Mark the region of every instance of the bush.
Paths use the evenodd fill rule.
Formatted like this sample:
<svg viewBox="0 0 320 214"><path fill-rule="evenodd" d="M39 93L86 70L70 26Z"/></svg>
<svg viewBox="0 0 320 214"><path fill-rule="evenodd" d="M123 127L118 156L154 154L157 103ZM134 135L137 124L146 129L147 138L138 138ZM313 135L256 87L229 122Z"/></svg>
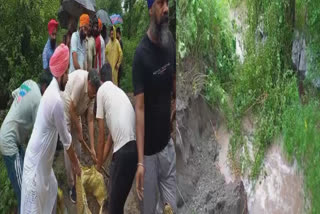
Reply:
<svg viewBox="0 0 320 214"><path fill-rule="evenodd" d="M41 1L26 1L14 0L12 1L2 1L0 7L0 12L1 16L0 23L1 26L0 31L0 81L1 88L0 93L1 104L0 108L5 109L7 106L7 102L10 96L12 90L16 88L24 81L31 78L35 79L42 70L42 52L45 44L48 38L47 27L48 21L52 18L57 18L57 12L61 1L51 1L47 0Z"/></svg>
<svg viewBox="0 0 320 214"><path fill-rule="evenodd" d="M121 82L121 88L126 92L133 92L132 77L132 67L134 55L136 48L138 45L140 41L140 39L136 38L137 39L132 39L128 40L128 39L124 37L123 40L123 44L124 48L123 52L123 64L122 62L123 68L123 76Z"/></svg>
<svg viewBox="0 0 320 214"><path fill-rule="evenodd" d="M312 207L312 213L319 213L320 207L319 189L320 187L320 167L319 163L320 157L320 134L319 129L320 121L319 102L316 100L311 100L307 105L303 106L299 103L296 103L288 108L284 114L282 127L284 136L285 148L288 153L290 158L296 158L300 167L303 169L305 177L304 180L307 188L310 192Z"/></svg>

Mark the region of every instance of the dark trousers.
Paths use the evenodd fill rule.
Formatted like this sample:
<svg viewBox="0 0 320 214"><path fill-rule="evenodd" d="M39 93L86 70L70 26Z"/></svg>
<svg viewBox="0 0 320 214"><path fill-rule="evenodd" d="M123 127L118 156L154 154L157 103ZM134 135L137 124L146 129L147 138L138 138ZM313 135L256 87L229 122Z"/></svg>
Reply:
<svg viewBox="0 0 320 214"><path fill-rule="evenodd" d="M123 70L122 65L120 65L118 73L118 86L120 89L120 81L122 77L123 73L123 72L122 68Z"/></svg>
<svg viewBox="0 0 320 214"><path fill-rule="evenodd" d="M136 141L130 141L115 153L113 155L111 164L110 169L109 194L109 214L122 214L124 211L124 207L126 200L131 188L135 175L137 167L137 152Z"/></svg>
<svg viewBox="0 0 320 214"><path fill-rule="evenodd" d="M8 176L16 196L18 204L18 213L20 213L21 197L21 191L22 177L23 171L24 157L25 153L23 148L20 146L18 146L19 151L18 153L11 156L2 156L6 167L7 169Z"/></svg>

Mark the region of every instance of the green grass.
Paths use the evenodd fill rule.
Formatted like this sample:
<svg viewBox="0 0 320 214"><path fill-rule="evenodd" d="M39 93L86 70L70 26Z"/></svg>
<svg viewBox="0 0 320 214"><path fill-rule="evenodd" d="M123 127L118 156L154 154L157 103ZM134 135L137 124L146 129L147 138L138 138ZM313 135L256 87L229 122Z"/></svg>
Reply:
<svg viewBox="0 0 320 214"><path fill-rule="evenodd" d="M304 173L304 181L307 188L307 194L310 194L312 204L311 213L319 213L320 209L320 196L319 198L320 189L320 120L319 102L313 99L306 105L302 105L297 103L288 108L283 117L283 132L285 149L287 152L290 159L296 158L300 167Z"/></svg>

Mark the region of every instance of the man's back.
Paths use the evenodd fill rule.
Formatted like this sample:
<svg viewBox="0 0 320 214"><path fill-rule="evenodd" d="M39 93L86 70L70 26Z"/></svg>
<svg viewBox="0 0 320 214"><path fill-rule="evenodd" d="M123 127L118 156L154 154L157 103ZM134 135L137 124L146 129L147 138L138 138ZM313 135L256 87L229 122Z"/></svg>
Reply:
<svg viewBox="0 0 320 214"><path fill-rule="evenodd" d="M67 117L67 121L70 118L69 111L71 101L73 102L77 114L80 115L84 114L84 113L90 106L90 111L92 111L94 104L94 100L91 100L88 95L88 72L84 70L75 70L73 73L69 74L69 78L64 91L63 94L64 103L64 107Z"/></svg>
<svg viewBox="0 0 320 214"><path fill-rule="evenodd" d="M39 109L37 113L37 117L34 126L28 145L25 156L25 160L24 169L30 170L32 171L37 164L40 159L43 160L43 157L46 157L45 163L41 163L47 166L52 166L53 157L56 146L58 136L58 132L60 129L60 138L63 143L71 143L71 137L66 128L64 123L65 118L63 110L63 102L59 92L59 88L57 80L54 78L51 82L48 88L47 88L39 105ZM46 174L50 174L51 167L49 167L41 170Z"/></svg>
<svg viewBox="0 0 320 214"><path fill-rule="evenodd" d="M20 87L13 92L14 100L6 117L2 124L0 132L0 150L3 155L12 155L18 152L17 149L17 144L20 144L27 140L27 138L31 132L33 125L35 121L38 107L40 102L41 96L40 90L39 86L35 82L31 80L26 80Z"/></svg>
<svg viewBox="0 0 320 214"><path fill-rule="evenodd" d="M105 118L107 122L108 127L111 133L114 143L114 153L122 146L126 143L130 141L135 140L135 113L132 105L129 99L125 93L119 88L110 81L106 81L99 89L97 95L97 118Z"/></svg>

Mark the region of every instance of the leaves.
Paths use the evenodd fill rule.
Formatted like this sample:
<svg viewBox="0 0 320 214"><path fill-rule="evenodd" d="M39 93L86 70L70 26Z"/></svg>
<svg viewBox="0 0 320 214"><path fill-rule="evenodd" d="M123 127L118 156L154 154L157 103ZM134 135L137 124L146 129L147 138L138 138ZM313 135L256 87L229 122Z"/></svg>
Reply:
<svg viewBox="0 0 320 214"><path fill-rule="evenodd" d="M24 80L32 78L35 80L42 69L41 53L48 38L47 25L48 21L52 18L57 18L57 12L60 5L60 0L24 1L14 0L12 1L2 1L0 10L1 17L0 22L1 26L0 31L0 83L3 89L0 93L0 99L2 100L0 108L5 108L11 91L20 85Z"/></svg>

